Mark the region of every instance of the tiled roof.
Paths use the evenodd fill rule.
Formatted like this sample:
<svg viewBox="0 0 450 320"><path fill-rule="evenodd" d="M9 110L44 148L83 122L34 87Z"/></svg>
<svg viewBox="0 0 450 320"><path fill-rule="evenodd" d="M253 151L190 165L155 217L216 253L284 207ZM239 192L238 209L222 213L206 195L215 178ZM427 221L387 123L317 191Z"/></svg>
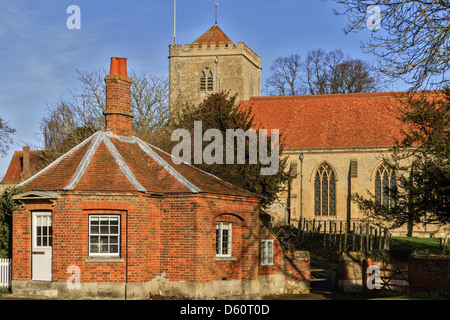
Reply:
<svg viewBox="0 0 450 320"><path fill-rule="evenodd" d="M219 46L219 42L225 42L226 45L229 41L231 41L229 37L224 33L218 25L214 25L207 31L196 40L192 43L198 43L201 47L202 43L207 43L208 47L209 47L211 42L215 42L215 46Z"/></svg>
<svg viewBox="0 0 450 320"><path fill-rule="evenodd" d="M271 129L279 129L281 137L285 144L285 148L332 148L355 147L380 147L393 146L395 137L399 137L402 125L398 117L398 109L401 104L399 99L400 93L362 93L358 94L344 94L322 95L253 97L248 101L241 101L241 107L245 109L251 107L254 115L255 124L260 124L260 128Z"/></svg>
<svg viewBox="0 0 450 320"><path fill-rule="evenodd" d="M30 190L41 191L60 191L65 190L105 192L139 192L165 194L184 193L209 193L253 197L258 196L232 185L212 175L202 171L186 163L174 164L171 159L171 155L135 137L121 137L108 132L99 131L32 177L20 184Z"/></svg>
<svg viewBox="0 0 450 320"><path fill-rule="evenodd" d="M23 151L15 151L12 157L11 161L7 170L0 184L16 184L20 183L22 179L23 165ZM34 150L30 151L30 170L35 171L37 166L38 167L41 160L38 154L43 151Z"/></svg>

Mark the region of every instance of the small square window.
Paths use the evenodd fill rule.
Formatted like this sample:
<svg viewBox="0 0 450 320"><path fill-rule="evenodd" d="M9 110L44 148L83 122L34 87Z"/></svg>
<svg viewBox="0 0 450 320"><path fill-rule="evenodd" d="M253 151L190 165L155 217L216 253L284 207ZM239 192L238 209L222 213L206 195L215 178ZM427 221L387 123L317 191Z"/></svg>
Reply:
<svg viewBox="0 0 450 320"><path fill-rule="evenodd" d="M120 216L100 215L91 215L89 218L89 256L119 257L120 247Z"/></svg>

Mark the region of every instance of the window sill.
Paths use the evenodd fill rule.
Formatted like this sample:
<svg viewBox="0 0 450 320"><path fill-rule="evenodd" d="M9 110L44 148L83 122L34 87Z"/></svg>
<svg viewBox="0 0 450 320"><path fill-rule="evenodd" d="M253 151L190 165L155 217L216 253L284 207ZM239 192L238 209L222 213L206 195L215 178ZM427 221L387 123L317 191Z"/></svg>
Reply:
<svg viewBox="0 0 450 320"><path fill-rule="evenodd" d="M265 266L269 267L267 266L272 266L275 264L271 263L267 263L269 264L261 264L262 267L267 267Z"/></svg>
<svg viewBox="0 0 450 320"><path fill-rule="evenodd" d="M215 259L215 261L237 261L237 258L234 256L226 256L220 257L222 256L216 256Z"/></svg>
<svg viewBox="0 0 450 320"><path fill-rule="evenodd" d="M93 257L85 259L86 264L87 263L119 263L124 262L124 259L122 258L101 257L100 257Z"/></svg>

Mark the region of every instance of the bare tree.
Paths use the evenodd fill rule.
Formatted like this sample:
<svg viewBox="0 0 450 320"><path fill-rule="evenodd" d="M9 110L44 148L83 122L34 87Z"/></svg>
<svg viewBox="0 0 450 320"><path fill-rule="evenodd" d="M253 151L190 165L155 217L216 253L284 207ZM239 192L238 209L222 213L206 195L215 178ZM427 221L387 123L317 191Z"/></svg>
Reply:
<svg viewBox="0 0 450 320"><path fill-rule="evenodd" d="M371 67L364 61L357 59L347 59L338 64L333 70L332 77L330 81L330 89L331 93L347 93L370 92L378 91L379 84L376 78L376 75L371 72Z"/></svg>
<svg viewBox="0 0 450 320"><path fill-rule="evenodd" d="M131 70L130 75L133 80L133 84L131 90L131 98L132 110L134 114L133 123L133 129L139 137L149 142L156 143L153 137L157 136L159 131L166 125L169 118L169 108L168 104L169 90L168 80L154 75L147 75L143 72L139 74Z"/></svg>
<svg viewBox="0 0 450 320"><path fill-rule="evenodd" d="M9 127L8 122L4 120L4 119L0 117L0 156L5 156L9 150L9 146L12 142L11 136L16 133L16 129Z"/></svg>
<svg viewBox="0 0 450 320"><path fill-rule="evenodd" d="M304 61L297 55L293 55L277 58L274 62L271 68L272 74L267 80L266 85L268 93L274 95L319 94L331 94L365 92L372 92L381 89L381 82L367 62L356 59L352 59L344 56L344 53L340 50L335 50L327 52L322 49L309 51Z"/></svg>
<svg viewBox="0 0 450 320"><path fill-rule="evenodd" d="M105 118L103 114L106 108L106 86L104 79L106 70L82 71L77 70L76 78L82 83L80 87L70 91L70 97L65 100L61 99L56 103L47 107L47 115L41 119L41 130L46 150L45 156L47 161L51 161L74 146L78 144L95 132L105 128ZM157 144L158 131L167 123L169 115L168 100L168 82L166 78L148 75L143 72L139 74L130 69L129 75L133 80L131 87L131 109L134 115L132 126L135 135L149 142Z"/></svg>
<svg viewBox="0 0 450 320"><path fill-rule="evenodd" d="M106 109L106 85L104 79L106 74L107 74L105 69L97 69L93 71L84 71L76 70L77 74L75 78L80 81L81 85L80 87L70 91L71 99L68 103L73 106L73 112L77 117L77 122L78 126L87 126L96 131L106 126L104 114L103 113Z"/></svg>
<svg viewBox="0 0 450 320"><path fill-rule="evenodd" d="M86 119L85 115L81 115L77 113L77 109L73 104L69 104L61 100L55 104L47 107L47 113L41 120L40 124L45 147L45 151L40 152L39 155L42 161L41 165L45 166L47 164L53 161L61 155L68 151L73 147L80 143L99 129L92 123L83 123L83 119Z"/></svg>
<svg viewBox="0 0 450 320"><path fill-rule="evenodd" d="M283 57L278 57L274 62L270 68L271 72L271 76L266 80L266 88L269 94L274 95L296 95L304 93L301 80L302 66L301 57L297 54L293 54Z"/></svg>
<svg viewBox="0 0 450 320"><path fill-rule="evenodd" d="M349 23L345 29L346 33L359 31L368 28L379 32L372 32L370 40L362 43L363 51L375 54L379 59L379 70L385 75L393 79L402 79L415 90L448 85L450 81L448 73L450 66L450 2L446 0L399 0L395 1L389 0L334 0L339 4L343 5L343 11L335 10L336 14L348 15ZM372 22L379 20L381 29L373 28Z"/></svg>
<svg viewBox="0 0 450 320"><path fill-rule="evenodd" d="M329 58L325 51L321 49L317 49L309 52L306 58L304 66L305 73L308 90L308 94L324 94L329 93L327 89L327 83L329 82L327 69L329 64L328 60Z"/></svg>

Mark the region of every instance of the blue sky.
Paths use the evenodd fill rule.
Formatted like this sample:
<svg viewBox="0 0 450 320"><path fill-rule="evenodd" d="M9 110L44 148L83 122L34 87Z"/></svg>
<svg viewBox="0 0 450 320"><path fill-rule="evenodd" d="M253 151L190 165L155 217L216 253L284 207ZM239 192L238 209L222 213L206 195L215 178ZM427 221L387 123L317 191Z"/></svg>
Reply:
<svg viewBox="0 0 450 320"><path fill-rule="evenodd" d="M129 68L160 76L168 76L168 45L173 42L173 0L136 0L132 1L102 0L44 0L36 1L16 0L12 1L0 0L0 116L18 131L14 136L14 143L6 157L0 158L0 178L5 174L14 150L21 150L23 145L29 145L34 149L41 147L39 124L47 106L68 95L68 90L79 87L80 83L75 79L76 69L88 71L100 68L109 69L110 56L127 57ZM348 23L346 16L334 16L333 9L342 9L334 1L310 0L219 0L218 24L233 41L243 41L262 57L262 84L263 89L272 61L280 56L295 53L304 55L310 50L321 48L327 50L341 49L345 54L371 62L375 58L362 52L359 42L368 40L372 31L368 29L357 33L345 35L342 28ZM177 0L177 43L191 43L214 24L214 0ZM71 15L66 12L70 4L79 6L81 14L81 29L67 29L66 21ZM399 85L390 90L406 90Z"/></svg>

